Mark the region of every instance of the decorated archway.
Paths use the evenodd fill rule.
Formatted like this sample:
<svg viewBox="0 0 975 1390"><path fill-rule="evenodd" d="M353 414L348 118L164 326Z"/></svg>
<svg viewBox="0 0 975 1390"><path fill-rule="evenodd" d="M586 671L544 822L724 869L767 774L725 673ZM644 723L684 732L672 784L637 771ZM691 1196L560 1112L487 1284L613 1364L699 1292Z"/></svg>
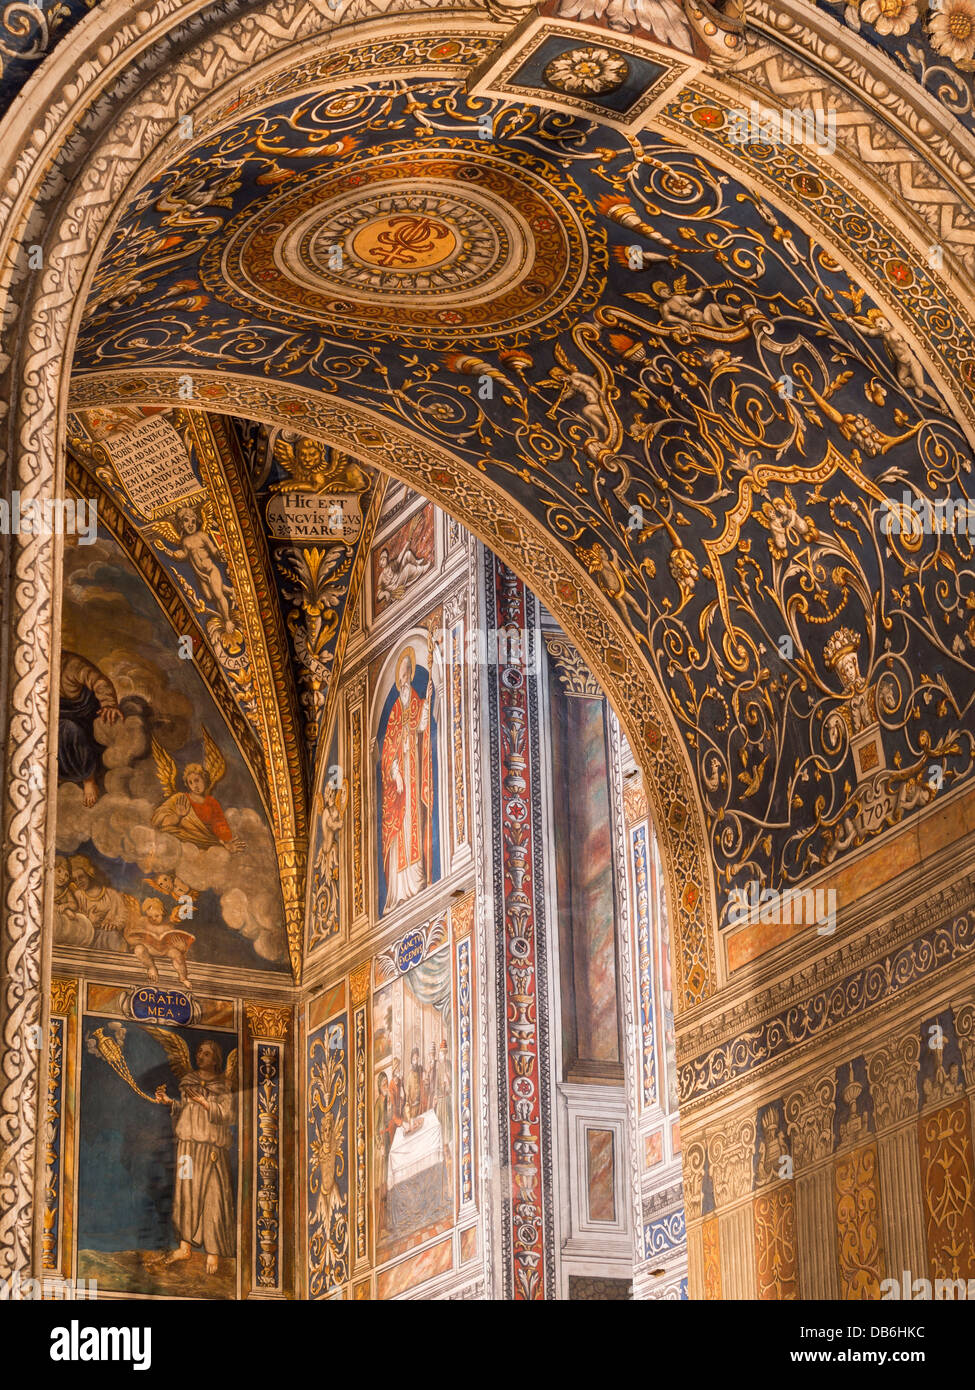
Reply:
<svg viewBox="0 0 975 1390"><path fill-rule="evenodd" d="M10 362L12 474L24 498L57 493L67 411L111 404L186 405L294 427L411 483L467 525L524 576L566 627L614 703L645 773L667 871L685 1035L729 974L720 934L733 892L755 882L779 891L833 870L844 856L960 786L971 772L972 624L964 538L926 529L917 518L937 500L967 507L973 354L967 241L943 222L940 258L922 217L862 180L857 149L737 141L729 116L761 90L780 113L775 55L742 43L736 27L689 32L689 50L648 33L587 47L585 26L552 20L521 50L504 23L483 15L380 20L322 39L320 11L270 5L221 16L165 6L119 23L111 6L91 15L30 82L47 124L22 132L13 109L5 190L10 318L20 324ZM47 812L57 547L49 537L18 536L12 577L6 825L8 1110L20 1112L4 1177L5 1250L25 1261L39 1071L28 1033L40 1023L47 896L40 828ZM872 119L849 95L858 40L821 57L845 72L845 110L854 129ZM965 163L941 148L931 177L957 183ZM858 765L860 732L883 726L875 763ZM912 132L901 119L899 140L938 141L931 123Z"/></svg>

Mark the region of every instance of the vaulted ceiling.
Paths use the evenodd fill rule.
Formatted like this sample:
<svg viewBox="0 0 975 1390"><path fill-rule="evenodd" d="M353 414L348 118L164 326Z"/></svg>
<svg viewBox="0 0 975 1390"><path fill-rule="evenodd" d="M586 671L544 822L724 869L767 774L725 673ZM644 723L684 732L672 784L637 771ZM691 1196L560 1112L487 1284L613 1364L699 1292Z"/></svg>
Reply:
<svg viewBox="0 0 975 1390"><path fill-rule="evenodd" d="M971 537L919 525L918 509L937 498L966 502L973 484L969 424L954 404L975 363L965 312L858 189L810 146L736 141L727 101L685 73L688 57L739 33L696 23L685 5L679 33L586 36L579 25L550 26L532 46L497 49L497 35L465 35L461 25L353 44L259 79L197 124L124 210L93 281L75 360L75 465L97 474L179 596L242 739L261 745L265 768L281 757L307 789L342 647L342 623L380 490L367 470L308 441L205 413L242 411L243 386L281 411L317 395L373 412L490 479L563 548L567 575L583 571L633 635L660 685L695 772L720 893L747 882L794 883L970 776L974 758L975 592ZM122 477L97 466L97 412L125 400L175 399L189 403L168 420L227 501L189 499L232 569L236 525L241 565L231 577L239 608L199 599L169 519L133 515ZM348 537L292 536L300 490L341 496Z"/></svg>

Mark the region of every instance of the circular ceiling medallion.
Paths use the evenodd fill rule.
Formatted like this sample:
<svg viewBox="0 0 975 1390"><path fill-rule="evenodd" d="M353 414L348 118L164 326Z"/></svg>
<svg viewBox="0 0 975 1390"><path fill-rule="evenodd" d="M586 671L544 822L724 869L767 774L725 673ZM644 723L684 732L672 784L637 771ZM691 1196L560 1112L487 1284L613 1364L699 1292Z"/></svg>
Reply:
<svg viewBox="0 0 975 1390"><path fill-rule="evenodd" d="M586 291L590 241L600 237L588 223L586 203L574 183L530 155L506 160L459 143L455 146L408 151L398 147L297 180L238 216L210 244L200 264L204 285L213 296L294 327L329 327L358 336L390 338L433 347L474 339L497 339L531 331L549 336L560 331L571 305L573 319L598 296L598 286Z"/></svg>

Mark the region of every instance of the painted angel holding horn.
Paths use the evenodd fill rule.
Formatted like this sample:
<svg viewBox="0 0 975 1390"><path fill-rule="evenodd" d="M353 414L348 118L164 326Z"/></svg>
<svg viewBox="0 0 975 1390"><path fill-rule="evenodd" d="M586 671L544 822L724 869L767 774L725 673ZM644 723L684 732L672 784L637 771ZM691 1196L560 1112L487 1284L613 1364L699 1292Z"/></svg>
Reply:
<svg viewBox="0 0 975 1390"><path fill-rule="evenodd" d="M180 791L177 785L178 775L175 759L153 738L152 752L159 781L165 798L152 814L153 825L172 834L179 839L203 849L221 845L232 852L240 852L245 847L233 834L220 803L212 794L212 789L225 775L227 762L205 725L202 730L205 763L188 763L182 774L184 790Z"/></svg>
<svg viewBox="0 0 975 1390"><path fill-rule="evenodd" d="M165 1263L171 1264L190 1259L194 1245L206 1251L206 1274L217 1274L219 1257L234 1257L236 1252L235 1196L231 1162L232 1131L236 1118L235 1086L237 1073L237 1048L231 1050L224 1065L220 1045L208 1038L197 1045L194 1068L187 1043L178 1033L148 1024L145 1028L162 1046L179 1085L179 1099L170 1098L164 1084L156 1088L155 1101L170 1106L177 1146L172 1218L179 1240L178 1247L167 1256Z"/></svg>

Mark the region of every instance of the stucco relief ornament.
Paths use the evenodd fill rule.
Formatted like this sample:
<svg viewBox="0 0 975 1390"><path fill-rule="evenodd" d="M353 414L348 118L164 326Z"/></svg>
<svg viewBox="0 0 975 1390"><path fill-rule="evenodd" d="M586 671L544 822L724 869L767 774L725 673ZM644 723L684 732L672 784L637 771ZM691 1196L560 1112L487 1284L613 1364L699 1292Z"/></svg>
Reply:
<svg viewBox="0 0 975 1390"><path fill-rule="evenodd" d="M878 34L900 36L905 35L918 18L918 9L914 0L865 0L859 12L861 19L875 29Z"/></svg>
<svg viewBox="0 0 975 1390"><path fill-rule="evenodd" d="M555 89L569 93L604 94L617 90L626 80L629 74L629 67L623 57L604 48L587 46L574 49L550 61L543 72L546 82Z"/></svg>
<svg viewBox="0 0 975 1390"><path fill-rule="evenodd" d="M975 56L975 0L945 0L940 4L933 6L928 22L928 35L932 46L936 51L959 65L968 68Z"/></svg>
<svg viewBox="0 0 975 1390"><path fill-rule="evenodd" d="M564 0L559 9L560 17L582 21L595 21L617 30L641 29L663 43L671 45L686 52L692 51L690 30L680 6L671 0Z"/></svg>
<svg viewBox="0 0 975 1390"><path fill-rule="evenodd" d="M865 23L879 35L905 36L918 20L920 14L924 14L928 40L933 50L966 71L975 70L975 0L934 0L929 4L916 0L862 0L862 4L849 3L844 12L845 21L856 31ZM921 56L917 50L913 50L914 55Z"/></svg>

